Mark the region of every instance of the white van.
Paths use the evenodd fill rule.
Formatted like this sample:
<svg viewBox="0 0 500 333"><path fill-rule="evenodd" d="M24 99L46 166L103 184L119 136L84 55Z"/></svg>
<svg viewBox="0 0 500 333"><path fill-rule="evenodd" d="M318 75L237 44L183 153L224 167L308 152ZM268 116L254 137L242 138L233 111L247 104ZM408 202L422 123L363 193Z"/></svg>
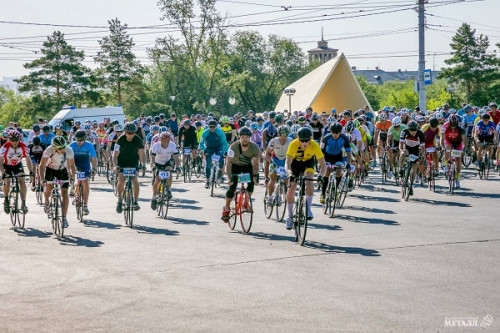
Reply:
<svg viewBox="0 0 500 333"><path fill-rule="evenodd" d="M91 121L95 120L98 122L103 122L104 118L110 117L111 121L117 119L122 125L125 121L125 117L123 109L121 106L117 107L107 106L108 107L94 108L67 108L63 109L56 114L49 123L50 125L54 126L58 124L62 125L64 130L70 130L76 120L78 120L83 124L87 120Z"/></svg>

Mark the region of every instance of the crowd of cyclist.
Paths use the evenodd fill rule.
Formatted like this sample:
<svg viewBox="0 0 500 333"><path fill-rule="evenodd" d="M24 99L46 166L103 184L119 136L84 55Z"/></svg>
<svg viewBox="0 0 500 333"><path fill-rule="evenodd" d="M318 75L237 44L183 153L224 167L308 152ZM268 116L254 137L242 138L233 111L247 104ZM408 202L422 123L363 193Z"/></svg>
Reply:
<svg viewBox="0 0 500 333"><path fill-rule="evenodd" d="M151 208L156 209L158 202L157 197L160 184L158 173L163 170L177 170L185 163L187 154L191 156L191 164L199 154L203 157L207 189L213 162L219 164L218 178L229 185L221 219L227 222L230 216L230 204L235 194L238 181L237 174L247 173L251 176L247 190L251 195L262 171L268 195L267 204L271 204L276 185L278 169L287 171L287 229L292 229L296 182L300 174L321 184L320 204L325 202L325 194L334 165L342 165L345 170L350 170L348 185L352 190L355 173L367 173L375 167L384 150L389 157L388 178L396 177L394 167L399 164L400 173L408 155L416 156L414 172L424 174L425 156L432 148L434 164L438 166L438 151L443 148L441 172L446 172L451 150L463 151L472 139L478 169L484 166L483 156L486 151L498 165L500 158L499 142L500 116L496 102L482 108L464 105L457 111L446 104L434 111L388 107L373 113L368 106L353 112L349 110L316 113L310 107L304 112L266 112L258 116L251 110L244 115L238 113L232 117L200 114L182 117L180 122L174 112L168 118L163 114L147 117L143 115L133 121L122 124L106 117L101 123L91 119L83 123L76 121L68 132L58 125L53 128L40 118L28 136L28 146L23 143L23 132L14 122L1 129L0 170L3 179L4 211L10 213L9 193L11 177L18 177L22 203L20 208L25 214L28 210L26 203L27 187L22 160L25 158L32 191L44 191L44 211L49 212L49 199L54 179L64 182L61 186L64 226L68 227L67 214L73 181L77 172L85 174L84 187L84 214L88 215L89 179L95 174L98 161L109 161L111 170L117 175L117 214L122 212L122 194L126 178L122 174L124 168L147 169L154 172L153 193ZM307 218L313 219L312 207L314 184L310 180L306 184ZM136 174L132 180L135 201L132 208L138 211L139 183ZM460 188L461 163L457 164L456 187ZM334 179L338 183L342 176L337 169ZM39 177L44 187L39 188L34 180ZM170 190L173 182L170 177L167 184Z"/></svg>

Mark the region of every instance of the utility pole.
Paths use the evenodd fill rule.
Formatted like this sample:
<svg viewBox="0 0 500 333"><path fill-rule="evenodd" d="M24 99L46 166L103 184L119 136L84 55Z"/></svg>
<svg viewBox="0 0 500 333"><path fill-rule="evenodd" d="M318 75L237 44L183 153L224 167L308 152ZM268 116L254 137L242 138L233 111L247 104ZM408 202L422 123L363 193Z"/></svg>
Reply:
<svg viewBox="0 0 500 333"><path fill-rule="evenodd" d="M418 0L419 26L419 56L418 79L418 86L419 102L420 110L424 112L427 110L426 105L426 101L425 82L424 78L425 62L425 18L425 14L424 4L429 0Z"/></svg>

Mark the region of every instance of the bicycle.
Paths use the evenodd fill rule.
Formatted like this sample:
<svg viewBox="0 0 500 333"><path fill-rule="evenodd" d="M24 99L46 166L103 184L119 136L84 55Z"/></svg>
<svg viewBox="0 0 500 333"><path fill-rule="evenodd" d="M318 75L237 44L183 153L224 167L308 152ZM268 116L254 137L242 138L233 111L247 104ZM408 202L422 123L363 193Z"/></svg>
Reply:
<svg viewBox="0 0 500 333"><path fill-rule="evenodd" d="M39 171L39 166L38 164L34 164L35 174L35 182L34 180L36 198L37 202L39 205L43 205L43 187L42 182L40 178Z"/></svg>
<svg viewBox="0 0 500 333"><path fill-rule="evenodd" d="M11 221L13 227L17 227L24 230L25 220L25 216L26 214L22 207L20 209L20 190L18 181L18 177L25 177L23 176L15 176L11 175L4 178L11 178L10 189L8 197L10 205L10 213L9 213Z"/></svg>
<svg viewBox="0 0 500 333"><path fill-rule="evenodd" d="M453 149L451 150L450 159L447 175L449 186L449 191L452 195L456 186L456 176L457 172L456 159L461 157L462 151Z"/></svg>
<svg viewBox="0 0 500 333"><path fill-rule="evenodd" d="M434 147L428 147L430 148L426 148L426 176L428 185L428 189L435 192L436 191L435 184L435 178L436 178L434 174L436 169L434 165L434 161L433 156L436 150Z"/></svg>
<svg viewBox="0 0 500 333"><path fill-rule="evenodd" d="M198 150L195 158L193 161L193 171L196 177L199 178L200 178L201 175L203 170L203 152L200 150Z"/></svg>
<svg viewBox="0 0 500 333"><path fill-rule="evenodd" d="M84 210L84 199L83 182L85 181L86 177L85 172L78 172L76 173L77 179L77 183L75 189L75 193L73 199L73 204L75 205L77 214L77 218L79 222L83 222Z"/></svg>
<svg viewBox="0 0 500 333"><path fill-rule="evenodd" d="M275 186L275 190L273 196L272 201L270 206L268 206L268 188L266 187L264 199L264 210L266 218L269 220L273 212L274 207L276 207L276 218L279 222L283 221L286 210L286 195L287 187L283 180L288 176L284 167L277 167L275 170L278 178ZM270 174L271 172L274 170L270 170Z"/></svg>
<svg viewBox="0 0 500 333"><path fill-rule="evenodd" d="M234 202L234 206L231 210L232 214L229 219L228 225L231 230L234 230L237 221L239 218L242 230L245 234L249 232L252 225L253 217L253 210L251 197L249 191L248 193L244 185L251 182L250 174L248 173L237 174L237 181L241 184L240 189L235 196Z"/></svg>
<svg viewBox="0 0 500 333"><path fill-rule="evenodd" d="M123 176L127 178L122 195L122 202L123 208L122 208L124 216L125 223L128 227L133 228L133 221L134 203L135 201L133 191L132 183L132 179L136 174L137 171L136 168L123 168L122 171Z"/></svg>
<svg viewBox="0 0 500 333"><path fill-rule="evenodd" d="M406 158L405 164L403 168L404 172L403 176L401 180L402 194L402 198L406 201L408 201L413 184L414 180L414 175L412 171L413 167L413 164L417 162L420 156L411 154Z"/></svg>
<svg viewBox="0 0 500 333"><path fill-rule="evenodd" d="M344 163L340 162L335 163L337 164L332 165L329 163L326 164L328 169L331 169L332 171L329 177L328 186L325 193L325 202L323 206L323 212L331 217L335 216L334 215L335 209L337 205L338 196L336 180L336 170L340 168L341 170L345 169Z"/></svg>
<svg viewBox="0 0 500 333"><path fill-rule="evenodd" d="M219 186L220 184L220 180L218 176L220 168L219 167L219 163L221 156L219 155L214 154L211 156L212 164L211 171L209 180L210 184L210 189L211 193L210 194L213 198L214 188Z"/></svg>
<svg viewBox="0 0 500 333"><path fill-rule="evenodd" d="M491 161L490 156L489 156L487 147L489 146L493 146L495 144L489 143L481 143L480 145L483 149L483 156L482 161L480 161L479 171L479 175L480 179L488 179L491 167Z"/></svg>
<svg viewBox="0 0 500 333"><path fill-rule="evenodd" d="M66 180L62 181L62 180L55 179L52 181L47 183L51 184L52 182L53 186L50 197L50 209L48 215L48 217L51 221L53 232L56 237L60 238L64 237L64 225L62 213L62 199L60 189L61 185L70 181Z"/></svg>
<svg viewBox="0 0 500 333"><path fill-rule="evenodd" d="M184 182L186 183L191 181L192 175L192 169L191 160L192 162L191 149L189 148L184 148L183 151L184 156L183 169L183 174Z"/></svg>
<svg viewBox="0 0 500 333"><path fill-rule="evenodd" d="M467 168L476 158L476 154L474 150L474 141L472 137L468 136L467 145L464 150L464 152L462 156L462 162L463 166Z"/></svg>
<svg viewBox="0 0 500 333"><path fill-rule="evenodd" d="M312 181L314 180L310 179L306 179L302 173L300 173L297 179L298 195L296 199L294 204L293 217L293 226L295 233L295 241L299 243L299 245L303 246L305 242L307 230L308 223L307 216L307 210L308 210L305 192L305 180Z"/></svg>
<svg viewBox="0 0 500 333"><path fill-rule="evenodd" d="M169 190L167 180L171 177L171 172L168 170L161 170L157 173L160 179L160 185L158 193L157 206L157 215L162 217L166 220L168 212L170 198L168 194Z"/></svg>
<svg viewBox="0 0 500 333"><path fill-rule="evenodd" d="M381 147L381 158L380 165L382 177L382 183L385 183L387 180L387 176L389 168L389 160L387 154L387 148L385 145Z"/></svg>

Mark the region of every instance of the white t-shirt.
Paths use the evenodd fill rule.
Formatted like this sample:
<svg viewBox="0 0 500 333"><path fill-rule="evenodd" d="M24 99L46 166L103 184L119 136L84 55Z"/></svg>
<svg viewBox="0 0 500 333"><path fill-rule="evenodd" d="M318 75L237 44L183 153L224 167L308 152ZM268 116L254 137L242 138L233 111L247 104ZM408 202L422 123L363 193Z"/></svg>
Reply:
<svg viewBox="0 0 500 333"><path fill-rule="evenodd" d="M151 149L151 154L155 156L155 163L162 165L166 164L171 158L173 154L178 154L178 152L177 145L172 141L170 141L167 147L163 149L161 142L158 142L153 145Z"/></svg>
<svg viewBox="0 0 500 333"><path fill-rule="evenodd" d="M292 139L288 137L283 145L280 142L279 137L274 137L276 138L271 139L268 144L268 148L271 147L273 148L275 156L280 160L281 160L285 159L289 144L291 143Z"/></svg>
<svg viewBox="0 0 500 333"><path fill-rule="evenodd" d="M55 147L51 145L44 150L42 157L48 159L47 167L57 170L61 170L67 168L67 160L74 159L74 153L72 149L68 147L65 147L65 152L61 154L56 151Z"/></svg>
<svg viewBox="0 0 500 333"><path fill-rule="evenodd" d="M357 128L355 128L350 135L350 138L351 142L361 142L362 138L361 133Z"/></svg>
<svg viewBox="0 0 500 333"><path fill-rule="evenodd" d="M28 136L28 142L30 145L33 141L33 138L41 134L40 130L37 135L34 131L31 131Z"/></svg>

